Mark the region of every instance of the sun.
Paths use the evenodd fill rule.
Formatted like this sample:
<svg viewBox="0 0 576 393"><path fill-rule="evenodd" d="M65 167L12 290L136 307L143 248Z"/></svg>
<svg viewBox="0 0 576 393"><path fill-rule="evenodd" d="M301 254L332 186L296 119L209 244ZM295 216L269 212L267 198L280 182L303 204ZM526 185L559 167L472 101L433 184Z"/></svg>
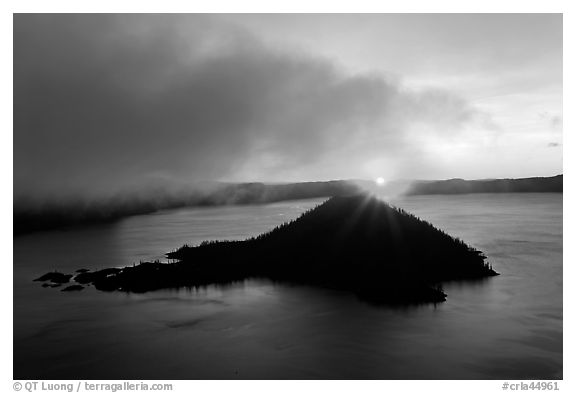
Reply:
<svg viewBox="0 0 576 393"><path fill-rule="evenodd" d="M375 180L376 184L379 186L381 186L385 184L386 180L382 177L377 177Z"/></svg>

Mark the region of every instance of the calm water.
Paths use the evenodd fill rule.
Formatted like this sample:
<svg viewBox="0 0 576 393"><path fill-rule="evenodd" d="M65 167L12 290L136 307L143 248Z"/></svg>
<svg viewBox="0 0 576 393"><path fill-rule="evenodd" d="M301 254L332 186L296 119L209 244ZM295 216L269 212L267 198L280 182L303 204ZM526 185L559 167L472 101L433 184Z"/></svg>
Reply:
<svg viewBox="0 0 576 393"><path fill-rule="evenodd" d="M75 294L41 287L30 280L52 269L72 272L77 269L129 265L136 261L154 259L183 244L210 239L240 239L263 232L317 204L320 200L291 202L257 206L182 209L129 218L117 223L70 231L38 233L14 238L14 379L153 379L290 378L433 379L549 379L562 377L562 194L482 194L459 196L418 196L393 202L484 251L500 276L476 284L444 284L448 299L444 304L400 309L378 308L360 302L351 294L308 287L272 284L266 281L249 281L239 285L191 290L159 291L140 295L98 292L91 288Z"/></svg>

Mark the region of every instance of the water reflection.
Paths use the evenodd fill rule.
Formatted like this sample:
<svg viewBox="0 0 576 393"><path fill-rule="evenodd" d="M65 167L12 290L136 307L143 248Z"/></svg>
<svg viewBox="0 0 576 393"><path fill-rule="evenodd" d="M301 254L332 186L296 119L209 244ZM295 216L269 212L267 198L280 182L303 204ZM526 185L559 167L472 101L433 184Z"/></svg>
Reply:
<svg viewBox="0 0 576 393"><path fill-rule="evenodd" d="M52 267L69 272L81 267L123 266L139 259L153 259L182 244L216 238L240 238L259 233L297 215L316 202L285 203L265 206L183 210L130 218L114 225L94 227L75 231L31 234L14 240L14 378L19 379L127 379L314 378L471 379L559 378L562 371L562 196L546 194L506 196L414 197L395 203L485 251L500 275L484 282L450 283L443 285L449 300L435 307L379 308L360 302L352 295L335 291L255 280L224 286L160 291L143 294L105 293L89 288L77 294L42 288L30 279Z"/></svg>

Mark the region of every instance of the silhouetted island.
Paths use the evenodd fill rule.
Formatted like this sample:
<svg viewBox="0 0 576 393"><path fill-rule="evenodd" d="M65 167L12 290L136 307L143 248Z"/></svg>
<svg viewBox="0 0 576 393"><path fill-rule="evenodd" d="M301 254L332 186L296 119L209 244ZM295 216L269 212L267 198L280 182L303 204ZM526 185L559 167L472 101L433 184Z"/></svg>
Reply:
<svg viewBox="0 0 576 393"><path fill-rule="evenodd" d="M446 295L440 286L444 281L476 279L497 275L481 252L450 236L423 220L367 194L357 194L353 196L334 197L305 213L295 220L283 224L267 233L242 241L209 241L196 246L186 245L167 255L174 263L147 262L121 269L112 268L78 274L74 279L78 284L93 283L98 290L113 291L143 292L165 288L202 286L212 284L224 284L251 278L267 278L275 281L306 284L351 291L363 299L377 303L416 303L445 301Z"/></svg>

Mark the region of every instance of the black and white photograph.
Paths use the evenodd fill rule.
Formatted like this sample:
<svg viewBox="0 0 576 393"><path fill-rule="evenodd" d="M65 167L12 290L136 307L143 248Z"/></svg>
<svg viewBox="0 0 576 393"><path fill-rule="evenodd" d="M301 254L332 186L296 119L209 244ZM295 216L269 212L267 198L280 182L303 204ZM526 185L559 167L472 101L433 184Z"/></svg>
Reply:
<svg viewBox="0 0 576 393"><path fill-rule="evenodd" d="M41 381L55 391L66 388L48 381L131 380L504 380L493 391L516 390L513 381L542 382L541 390L560 390L564 378L563 293L563 13L44 13L14 12L12 17L13 145L13 250L13 380L24 390L25 381Z"/></svg>

